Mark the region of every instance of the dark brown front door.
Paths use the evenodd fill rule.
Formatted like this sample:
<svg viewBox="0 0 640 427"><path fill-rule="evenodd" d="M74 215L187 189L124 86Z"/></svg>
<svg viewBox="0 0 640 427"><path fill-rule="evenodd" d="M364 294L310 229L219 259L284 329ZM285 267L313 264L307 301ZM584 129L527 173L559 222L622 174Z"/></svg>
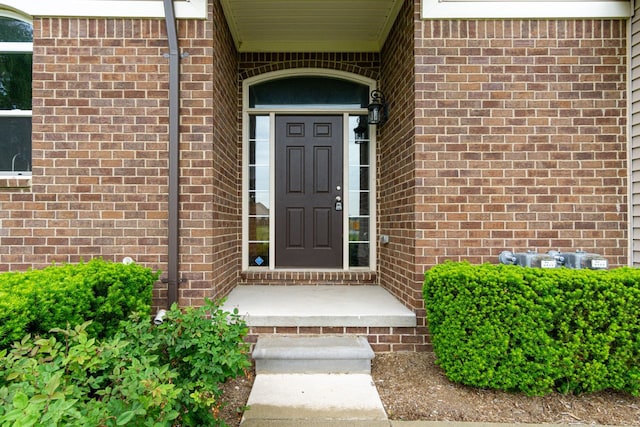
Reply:
<svg viewBox="0 0 640 427"><path fill-rule="evenodd" d="M342 268L342 182L343 156L342 152L343 124L342 116L276 116L275 174L276 216L276 267L314 268Z"/></svg>

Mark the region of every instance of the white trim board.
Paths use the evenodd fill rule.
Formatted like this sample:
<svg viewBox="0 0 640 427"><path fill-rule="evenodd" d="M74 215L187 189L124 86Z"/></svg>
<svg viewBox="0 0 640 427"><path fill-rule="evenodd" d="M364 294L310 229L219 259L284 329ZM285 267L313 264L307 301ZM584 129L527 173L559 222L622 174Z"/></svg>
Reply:
<svg viewBox="0 0 640 427"><path fill-rule="evenodd" d="M618 1L604 0L581 0L565 1L533 0L509 1L459 0L422 0L421 9L421 19L462 19L466 18L493 19L507 19L512 18L535 19L594 18L627 18L631 16L631 2L627 0Z"/></svg>
<svg viewBox="0 0 640 427"><path fill-rule="evenodd" d="M270 209L270 249L269 256L271 261L269 267L249 267L248 251L249 217L249 118L251 114L270 116L270 165L275 165L275 119L277 114L325 114L342 115L344 120L343 135L344 146L343 167L343 200L344 212L348 213L349 199L348 172L349 168L348 149L348 136L349 128L347 118L350 114L367 115L366 107L353 110L340 109L304 108L267 108L261 109L249 108L249 88L256 83L294 76L308 76L331 77L359 83L369 87L369 92L377 88L377 82L367 77L344 71L315 68L300 68L269 72L245 79L242 84L243 113L242 136L242 271L284 271L276 268L275 249L275 209ZM376 185L377 167L376 157L377 137L376 129L370 127L369 164L370 172L370 212L369 216L370 224L369 252L370 262L369 267L349 267L348 262L349 243L348 234L348 214L343 215L343 265L341 270L325 270L329 271L377 271L377 189ZM275 189L275 169L271 167L269 180L271 189ZM275 207L275 191L270 191L270 205ZM306 269L290 269L287 271L326 271L315 269Z"/></svg>
<svg viewBox="0 0 640 427"><path fill-rule="evenodd" d="M0 0L0 8L6 8L15 10L31 16L72 17L112 17L161 18L165 17L163 0ZM207 0L174 0L175 13L177 18L190 18L203 19L207 17Z"/></svg>

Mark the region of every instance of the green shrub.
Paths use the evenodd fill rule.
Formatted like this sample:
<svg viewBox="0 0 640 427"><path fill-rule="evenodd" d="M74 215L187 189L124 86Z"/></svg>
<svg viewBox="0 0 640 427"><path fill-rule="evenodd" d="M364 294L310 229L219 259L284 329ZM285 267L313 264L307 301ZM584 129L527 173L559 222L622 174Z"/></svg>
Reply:
<svg viewBox="0 0 640 427"><path fill-rule="evenodd" d="M640 299L640 270L623 268L607 271L526 268L508 265L477 265L449 262L433 268L426 273L423 291L433 346L440 365L451 380L469 385L536 394L543 394L556 390L564 392L590 392L607 389L627 391L635 395L640 393Z"/></svg>
<svg viewBox="0 0 640 427"><path fill-rule="evenodd" d="M248 330L237 314L224 313L215 304L208 302L205 308L188 310L183 314L175 307L168 313L165 323L157 327L151 325L147 315L135 316L123 324L122 332L105 340L91 338L87 331L89 321L72 329L58 330L64 338L58 341L56 336L35 340L26 337L7 354L7 349L0 351L0 426L31 426L35 425L58 426L168 426L225 425L216 415L221 405L219 384L230 378L242 374L249 365L248 346L242 341Z"/></svg>
<svg viewBox="0 0 640 427"><path fill-rule="evenodd" d="M167 313L163 323L153 328L127 329L127 339L142 343L140 348L147 352L151 350L159 357L159 363L169 365L177 375L175 383L181 390L177 399L181 407L189 409L182 411L179 419L184 426L214 425L221 403L219 399L221 392L218 386L228 378L234 378L244 374L250 366L249 355L249 345L242 341L248 332L247 326L240 318L236 309L233 314L221 310L217 304L207 300L205 306L197 309L188 307L181 311L175 305Z"/></svg>
<svg viewBox="0 0 640 427"><path fill-rule="evenodd" d="M105 337L113 334L118 330L120 321L125 320L132 312L150 312L151 295L153 284L157 281L159 274L136 264L111 263L98 259L86 263L51 266L41 270L0 274L0 348L6 348L13 342L19 340L26 334L46 336L52 328L65 328L68 322L72 327L88 320L95 320L88 329L92 336Z"/></svg>
<svg viewBox="0 0 640 427"><path fill-rule="evenodd" d="M133 313L141 313L150 314L153 286L159 277L159 272L154 272L150 269L136 264L109 263L101 260L94 260L88 263L77 266L87 283L92 289L94 298L91 307L91 311L94 315L91 319L99 337L107 337L119 330L121 321L125 320Z"/></svg>

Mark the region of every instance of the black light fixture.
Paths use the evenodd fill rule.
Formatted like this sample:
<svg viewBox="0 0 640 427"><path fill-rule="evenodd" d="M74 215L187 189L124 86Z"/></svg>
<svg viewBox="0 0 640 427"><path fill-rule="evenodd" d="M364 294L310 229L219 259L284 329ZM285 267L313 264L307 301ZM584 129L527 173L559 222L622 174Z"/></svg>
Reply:
<svg viewBox="0 0 640 427"><path fill-rule="evenodd" d="M377 90L373 90L371 93L371 102L368 106L368 124L373 125L377 125L382 126L387 121L388 115L388 109L387 105L385 101L384 95L381 91Z"/></svg>
<svg viewBox="0 0 640 427"><path fill-rule="evenodd" d="M361 144L365 142L366 140L367 133L368 129L362 119L364 116L360 117L358 117L358 123L357 127L353 129L355 136L355 143L357 144Z"/></svg>

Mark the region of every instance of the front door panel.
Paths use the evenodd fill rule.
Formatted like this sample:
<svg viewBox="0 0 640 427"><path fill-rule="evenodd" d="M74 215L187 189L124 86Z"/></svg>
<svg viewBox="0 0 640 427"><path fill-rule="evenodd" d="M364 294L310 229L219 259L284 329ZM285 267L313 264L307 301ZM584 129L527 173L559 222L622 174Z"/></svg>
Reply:
<svg viewBox="0 0 640 427"><path fill-rule="evenodd" d="M342 172L343 164L342 143L342 116L276 116L276 145L275 149L276 197L276 266L281 267L312 268L342 268L342 210L337 210L336 201L342 197Z"/></svg>

